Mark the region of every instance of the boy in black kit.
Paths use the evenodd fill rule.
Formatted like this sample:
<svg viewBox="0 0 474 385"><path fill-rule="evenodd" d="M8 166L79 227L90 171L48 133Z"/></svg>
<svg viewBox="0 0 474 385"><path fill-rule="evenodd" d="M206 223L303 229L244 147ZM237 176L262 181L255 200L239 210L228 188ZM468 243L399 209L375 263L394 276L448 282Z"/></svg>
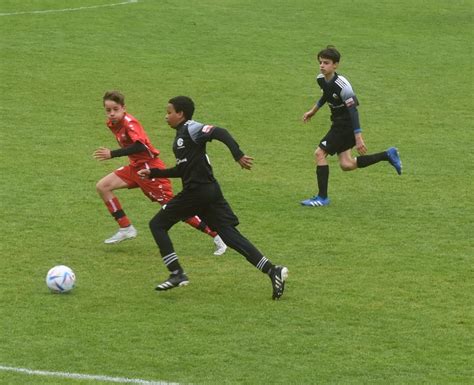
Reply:
<svg viewBox="0 0 474 385"><path fill-rule="evenodd" d="M243 153L234 139L225 129L201 123L191 120L194 112L194 103L189 97L179 96L169 100L167 108L166 118L168 125L177 130L173 146L173 151L176 157L176 166L168 169L142 169L137 173L143 178L173 178L181 177L183 185L183 190L164 206L150 222L150 229L159 248L164 262L171 274L167 280L157 286L155 290L162 291L189 284L189 280L179 262L168 234L168 230L176 223L184 219L197 214L207 223L210 228L216 231L227 245L241 254L253 265L270 277L273 291L272 298L277 300L283 295L284 287L288 274L288 269L283 266L275 266L238 231L236 227L240 222L223 196L219 185L214 176L206 154L206 143L214 139L222 142L227 145L234 158L242 168L250 170L254 159Z"/></svg>
<svg viewBox="0 0 474 385"><path fill-rule="evenodd" d="M359 104L357 99L348 80L335 72L340 60L340 53L332 46L327 46L327 48L320 51L317 56L321 73L317 77L317 82L323 92L322 96L313 108L303 115L303 121L307 123L323 105L327 102L331 110L331 127L327 134L322 138L315 152L317 185L319 190L318 194L301 202L303 206L314 207L327 206L330 202L327 191L328 190L329 168L326 157L337 153L342 171L349 171L369 166L382 161L388 161L396 170L400 176L402 167L397 148L391 147L386 151L370 155L365 155L367 151L362 135L357 108ZM361 156L353 158L350 150L355 146Z"/></svg>

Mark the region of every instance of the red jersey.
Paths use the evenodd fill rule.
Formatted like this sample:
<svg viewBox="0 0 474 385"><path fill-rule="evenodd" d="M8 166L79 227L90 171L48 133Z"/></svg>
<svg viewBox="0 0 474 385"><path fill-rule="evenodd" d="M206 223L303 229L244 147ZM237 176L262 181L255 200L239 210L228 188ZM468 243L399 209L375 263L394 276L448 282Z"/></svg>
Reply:
<svg viewBox="0 0 474 385"><path fill-rule="evenodd" d="M138 141L142 143L148 150L140 152L128 156L131 165L136 166L149 161L155 158L159 155L159 151L152 145L144 129L138 120L128 113L126 113L121 121L114 125L109 119L106 123L114 135L121 148L127 147Z"/></svg>

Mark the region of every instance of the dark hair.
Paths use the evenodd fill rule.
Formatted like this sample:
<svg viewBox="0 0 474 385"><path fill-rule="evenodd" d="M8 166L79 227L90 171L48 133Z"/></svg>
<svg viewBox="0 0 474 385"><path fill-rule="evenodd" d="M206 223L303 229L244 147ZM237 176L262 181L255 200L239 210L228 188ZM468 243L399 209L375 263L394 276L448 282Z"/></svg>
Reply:
<svg viewBox="0 0 474 385"><path fill-rule="evenodd" d="M322 50L318 53L317 58L320 59L322 58L331 60L335 63L339 63L341 56L339 52L334 46L330 45L329 45L324 49Z"/></svg>
<svg viewBox="0 0 474 385"><path fill-rule="evenodd" d="M108 91L104 94L103 99L103 100L104 105L106 100L110 100L115 102L120 105L123 106L125 105L125 98L123 94L118 91Z"/></svg>
<svg viewBox="0 0 474 385"><path fill-rule="evenodd" d="M172 98L167 102L171 104L172 104L176 112L182 112L184 113L184 117L188 120L192 119L192 117L194 113L195 108L194 103L192 99L186 96L177 96Z"/></svg>

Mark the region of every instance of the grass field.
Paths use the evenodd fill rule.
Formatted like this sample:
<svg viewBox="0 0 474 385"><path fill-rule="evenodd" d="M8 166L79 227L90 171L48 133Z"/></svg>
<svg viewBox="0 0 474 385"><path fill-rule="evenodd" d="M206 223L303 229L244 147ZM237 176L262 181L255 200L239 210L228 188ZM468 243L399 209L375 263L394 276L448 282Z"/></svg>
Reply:
<svg viewBox="0 0 474 385"><path fill-rule="evenodd" d="M362 1L263 0L141 1L97 0L0 0L0 41L1 175L0 202L2 221L0 269L0 367L7 367L194 384L473 384L473 184L472 81L473 1ZM241 220L240 230L272 260L288 266L290 275L282 301L272 302L270 281L233 251L214 258L211 239L179 223L170 232L178 253L192 283L186 288L158 294L153 289L167 274L147 225L159 207L149 202L137 189L116 194L140 233L136 240L111 247L102 243L117 227L94 190L96 182L127 159L98 163L91 155L98 146L116 147L106 125L100 97L111 88L125 92L128 110L140 119L168 165L174 164L171 146L174 133L163 121L167 99L185 93L197 103L196 120L228 128L246 153L256 158L252 172L241 171L223 144L213 142L207 148L224 193ZM306 209L299 202L315 193L313 150L329 125L327 106L306 126L300 118L321 95L313 79L318 71L314 53L332 43L343 53L339 72L350 80L361 102L359 112L369 153L397 145L405 167L400 177L386 163L346 174L339 169L335 158L330 158L330 208ZM43 281L47 270L57 264L68 264L77 274L77 288L69 295L50 295ZM103 380L63 378L0 370L0 384L108 384Z"/></svg>

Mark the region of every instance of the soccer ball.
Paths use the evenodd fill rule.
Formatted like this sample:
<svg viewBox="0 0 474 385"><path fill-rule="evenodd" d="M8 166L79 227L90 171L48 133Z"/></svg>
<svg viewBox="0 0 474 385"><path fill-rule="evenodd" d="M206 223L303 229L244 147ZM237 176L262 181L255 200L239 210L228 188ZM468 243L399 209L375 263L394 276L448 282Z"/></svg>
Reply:
<svg viewBox="0 0 474 385"><path fill-rule="evenodd" d="M46 276L46 283L48 287L52 292L57 293L63 293L71 291L74 287L75 283L75 275L73 271L68 267L63 265L55 266L49 270Z"/></svg>

